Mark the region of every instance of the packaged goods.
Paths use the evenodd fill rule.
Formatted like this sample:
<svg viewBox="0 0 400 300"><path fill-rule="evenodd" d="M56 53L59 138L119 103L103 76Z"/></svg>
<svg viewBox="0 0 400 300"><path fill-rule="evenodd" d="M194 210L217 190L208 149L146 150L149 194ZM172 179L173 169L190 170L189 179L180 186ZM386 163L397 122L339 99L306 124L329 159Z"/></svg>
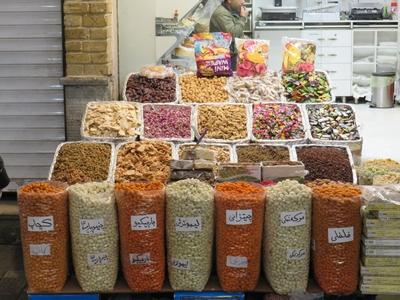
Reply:
<svg viewBox="0 0 400 300"><path fill-rule="evenodd" d="M359 140L360 136L356 122L355 114L351 106L347 105L321 104L316 105L307 105L306 107L312 138L323 140Z"/></svg>
<svg viewBox="0 0 400 300"><path fill-rule="evenodd" d="M172 145L166 142L156 141L141 141L139 142L131 142L120 145L118 149L115 174L115 180L117 183L129 181L159 181L164 182L168 181L170 174L169 162L172 158Z"/></svg>
<svg viewBox="0 0 400 300"><path fill-rule="evenodd" d="M252 134L255 140L286 140L301 139L305 138L304 127L300 107L295 104L253 104L253 115Z"/></svg>
<svg viewBox="0 0 400 300"><path fill-rule="evenodd" d="M213 171L211 170L196 170L192 169L194 170L172 170L171 173L170 181L178 181L186 179L195 179L206 182L212 184L215 182L215 175Z"/></svg>
<svg viewBox="0 0 400 300"><path fill-rule="evenodd" d="M365 204L364 210L364 214L367 220L371 219L375 219L387 221L400 221L395 218L390 218L390 215L396 216L396 211L400 218L400 185L389 185L385 186L362 186L363 195L363 199Z"/></svg>
<svg viewBox="0 0 400 300"><path fill-rule="evenodd" d="M256 76L252 77L246 77L234 76L229 79L228 84L228 91L235 103L240 103L267 102L277 102L282 101L284 92L283 86L277 72L268 72L263 75Z"/></svg>
<svg viewBox="0 0 400 300"><path fill-rule="evenodd" d="M386 267L393 266L400 267L400 257L380 257L362 256L362 263L367 267Z"/></svg>
<svg viewBox="0 0 400 300"><path fill-rule="evenodd" d="M24 262L24 270L28 285L30 290L36 292L57 292L63 289L65 283L67 278L68 266L68 242L69 238L68 215L68 195L66 189L66 185L55 182L33 182L21 187L18 191L18 202L21 233L21 238Z"/></svg>
<svg viewBox="0 0 400 300"><path fill-rule="evenodd" d="M162 183L154 182L149 183L126 183L116 184L115 189L115 193L118 210L119 229L121 242L121 260L123 273L130 289L136 292L145 292L160 291L163 285L165 276L165 227L164 223L165 217L165 188Z"/></svg>
<svg viewBox="0 0 400 300"><path fill-rule="evenodd" d="M232 71L231 60L230 45L232 41L232 37L230 33L216 32L214 33L199 33L193 35L195 56L197 67L197 75L202 77L223 76L232 76Z"/></svg>
<svg viewBox="0 0 400 300"><path fill-rule="evenodd" d="M362 275L381 276L395 276L400 277L400 267L398 266L390 266L386 267L384 266L368 267L361 265L360 270L360 274Z"/></svg>
<svg viewBox="0 0 400 300"><path fill-rule="evenodd" d="M140 69L139 75L142 76L149 78L153 78L162 79L170 77L172 77L175 75L173 69L169 67L167 67L163 65L148 65L150 66L145 66Z"/></svg>
<svg viewBox="0 0 400 300"><path fill-rule="evenodd" d="M141 123L139 120L139 107L133 103L118 101L109 102L90 102L87 104L86 111L83 121L81 135L85 138L129 138L134 138L139 134L139 130Z"/></svg>
<svg viewBox="0 0 400 300"><path fill-rule="evenodd" d="M260 164L246 163L236 163L232 164L219 164L218 166L217 181L221 182L232 181L238 181L261 182L261 171Z"/></svg>
<svg viewBox="0 0 400 300"><path fill-rule="evenodd" d="M167 203L166 220L168 263L169 282L174 290L180 290L199 291L203 290L208 281L211 272L214 220L214 192L212 187L208 184L195 179L187 179L167 185L166 191Z"/></svg>
<svg viewBox="0 0 400 300"><path fill-rule="evenodd" d="M248 121L247 106L240 104L235 105L233 104L227 104L223 105L199 105L197 109L197 131L202 132L207 129L207 132L205 136L205 141L227 141L232 142L243 141L248 138Z"/></svg>
<svg viewBox="0 0 400 300"><path fill-rule="evenodd" d="M295 180L303 184L305 176L309 173L305 170L305 166L302 162L292 161L267 161L262 163L261 171L262 173L262 180L265 181L271 180L269 181L277 182L288 179L289 180Z"/></svg>
<svg viewBox="0 0 400 300"><path fill-rule="evenodd" d="M235 43L238 53L237 71L237 75L242 77L246 77L260 75L265 74L267 70L268 61L269 45L269 41L265 40L247 39L240 39L236 38Z"/></svg>
<svg viewBox="0 0 400 300"><path fill-rule="evenodd" d="M374 177L380 175L384 175L388 173L395 172L400 172L400 163L394 160L390 159L376 159L372 160L364 161L358 169L357 168L360 184L367 185L372 185Z"/></svg>
<svg viewBox="0 0 400 300"><path fill-rule="evenodd" d="M267 189L264 230L264 272L271 286L276 293L281 294L290 294L296 291L300 291L305 292L308 284L310 252L312 194L311 189L295 181L289 180L285 180Z"/></svg>
<svg viewBox="0 0 400 300"><path fill-rule="evenodd" d="M331 90L327 76L324 72L316 71L315 72L305 73L307 72L293 73L287 73L282 75L282 79L285 90L285 95L288 102L305 103L309 103L330 102L332 99Z"/></svg>
<svg viewBox="0 0 400 300"><path fill-rule="evenodd" d="M398 295L400 292L400 285L384 285L376 284L378 285L372 284L364 284L364 283L360 285L360 290L362 294L372 294L376 295L377 294L381 294Z"/></svg>
<svg viewBox="0 0 400 300"><path fill-rule="evenodd" d="M284 73L291 72L310 72L314 71L314 66L316 51L316 45L314 41L301 39L291 38L283 38L283 62L282 69Z"/></svg>
<svg viewBox="0 0 400 300"><path fill-rule="evenodd" d="M258 163L262 161L282 161L290 159L289 148L286 146L264 145L260 144L249 144L247 145L236 145L236 151L237 159L239 163Z"/></svg>
<svg viewBox="0 0 400 300"><path fill-rule="evenodd" d="M349 156L346 148L332 147L306 146L308 147L296 147L297 159L305 164L305 169L309 171L309 173L305 178L306 180L325 179L352 183L354 181L353 174L352 165L349 159Z"/></svg>
<svg viewBox="0 0 400 300"><path fill-rule="evenodd" d="M313 258L314 276L318 284L325 293L330 294L351 294L355 292L358 284L359 258L361 235L361 227L362 223L360 211L361 205L361 192L359 188L350 184L338 183L327 183L313 188L313 206L312 210L313 216L312 224L313 240Z"/></svg>
<svg viewBox="0 0 400 300"><path fill-rule="evenodd" d="M68 143L61 144L56 152L54 165L51 170L50 179L55 181L66 182L71 185L72 184L93 181L103 181L108 180L113 149L111 144L107 143L77 142L66 142Z"/></svg>
<svg viewBox="0 0 400 300"><path fill-rule="evenodd" d="M258 283L261 263L261 246L264 214L265 196L265 190L260 186L244 182L229 182L216 185L216 236L217 272L220 283L224 291L252 291Z"/></svg>
<svg viewBox="0 0 400 300"><path fill-rule="evenodd" d="M144 126L143 134L144 138L154 139L183 140L194 140L194 135L192 131L192 106L176 105L156 105L148 104L143 106L143 128Z"/></svg>
<svg viewBox="0 0 400 300"><path fill-rule="evenodd" d="M97 292L113 290L116 280L118 272L118 233L117 214L115 204L114 189L112 184L103 182L104 183L93 183L77 184L69 187L68 191L69 195L69 210L71 231L72 249L72 253L75 273L80 286L86 292Z"/></svg>
<svg viewBox="0 0 400 300"><path fill-rule="evenodd" d="M226 90L227 79L224 77L218 77L200 78L192 74L187 74L185 75L181 75L179 80L181 89L182 97L182 102L187 103L200 103L225 102L229 100L229 96Z"/></svg>
<svg viewBox="0 0 400 300"><path fill-rule="evenodd" d="M204 144L202 143L195 147L197 148L202 148L210 150L212 150L214 153L215 158L216 162L223 163L229 163L231 160L231 147L230 145L218 144ZM194 148L196 144L180 144L178 149L178 153L179 159L184 159L184 153Z"/></svg>

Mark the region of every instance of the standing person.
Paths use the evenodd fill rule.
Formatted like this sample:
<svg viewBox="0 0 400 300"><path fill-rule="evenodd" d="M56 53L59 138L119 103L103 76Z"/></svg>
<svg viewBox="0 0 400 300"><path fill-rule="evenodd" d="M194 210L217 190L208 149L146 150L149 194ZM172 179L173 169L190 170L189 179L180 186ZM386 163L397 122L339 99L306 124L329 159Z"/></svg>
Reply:
<svg viewBox="0 0 400 300"><path fill-rule="evenodd" d="M210 22L210 32L226 32L231 34L233 40L231 44L232 64L233 70L236 70L237 51L236 50L234 40L236 38L244 38L244 30L247 19L249 12L244 6L245 0L223 0L223 2L214 12L211 17Z"/></svg>

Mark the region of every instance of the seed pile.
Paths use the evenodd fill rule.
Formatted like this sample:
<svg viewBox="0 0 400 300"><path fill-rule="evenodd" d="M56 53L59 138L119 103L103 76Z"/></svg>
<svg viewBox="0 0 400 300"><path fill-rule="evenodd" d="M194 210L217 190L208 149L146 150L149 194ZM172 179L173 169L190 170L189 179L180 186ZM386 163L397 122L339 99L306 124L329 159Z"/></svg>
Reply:
<svg viewBox="0 0 400 300"><path fill-rule="evenodd" d="M181 88L182 97L182 101L188 103L202 103L223 102L227 101L229 98L228 92L225 89L228 80L224 77L198 77L195 75L182 75L179 80Z"/></svg>
<svg viewBox="0 0 400 300"><path fill-rule="evenodd" d="M290 159L289 151L288 148L280 146L274 146L254 144L248 145L236 145L236 152L238 159L238 163L258 163L264 161L285 161Z"/></svg>
<svg viewBox="0 0 400 300"><path fill-rule="evenodd" d="M99 143L81 143L78 142L74 143L67 143L62 146L58 153L52 174L50 179L58 181L65 182L71 185L72 184L93 181L103 181L107 180L109 171L111 156L111 145Z"/></svg>
<svg viewBox="0 0 400 300"><path fill-rule="evenodd" d="M68 196L65 186L61 184L53 182L33 182L21 187L18 192L18 199L21 233L21 238L23 253L25 274L30 290L37 292L57 292L63 289L65 283L67 278L68 268L68 242L69 238L68 215Z"/></svg>

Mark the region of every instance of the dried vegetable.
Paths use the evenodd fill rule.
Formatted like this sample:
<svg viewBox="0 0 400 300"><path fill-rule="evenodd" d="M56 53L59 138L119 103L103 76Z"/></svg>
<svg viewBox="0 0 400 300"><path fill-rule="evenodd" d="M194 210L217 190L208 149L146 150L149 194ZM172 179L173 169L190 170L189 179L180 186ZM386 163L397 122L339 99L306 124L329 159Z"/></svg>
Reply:
<svg viewBox="0 0 400 300"><path fill-rule="evenodd" d="M290 159L289 149L287 147L255 144L251 144L247 145L237 145L236 150L237 158L239 163L258 163L264 161L286 161Z"/></svg>
<svg viewBox="0 0 400 300"><path fill-rule="evenodd" d="M248 39L241 39L235 38L235 44L238 52L237 75L243 77L247 77L265 74L267 70L269 47L269 41L264 40Z"/></svg>
<svg viewBox="0 0 400 300"><path fill-rule="evenodd" d="M253 126L252 130L254 138L261 140L275 140L298 139L304 138L305 135L300 108L294 104L253 104Z"/></svg>

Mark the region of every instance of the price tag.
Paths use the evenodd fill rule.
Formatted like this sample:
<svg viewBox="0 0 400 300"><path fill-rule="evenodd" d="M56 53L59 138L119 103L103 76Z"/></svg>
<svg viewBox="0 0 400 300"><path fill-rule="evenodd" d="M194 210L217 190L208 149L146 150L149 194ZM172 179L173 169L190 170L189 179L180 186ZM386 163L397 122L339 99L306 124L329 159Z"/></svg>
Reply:
<svg viewBox="0 0 400 300"><path fill-rule="evenodd" d="M49 244L30 244L29 247L31 256L50 256L51 254L51 245Z"/></svg>
<svg viewBox="0 0 400 300"><path fill-rule="evenodd" d="M149 252L147 253L133 253L129 254L130 265L131 264L135 265L140 264L149 264L151 261L150 257L150 253Z"/></svg>
<svg viewBox="0 0 400 300"><path fill-rule="evenodd" d="M328 228L328 242L331 243L343 243L350 242L354 240L354 228L352 227L342 227L340 228Z"/></svg>
<svg viewBox="0 0 400 300"><path fill-rule="evenodd" d="M186 259L177 259L173 258L171 261L171 264L173 268L181 270L190 270L191 266L190 261Z"/></svg>
<svg viewBox="0 0 400 300"><path fill-rule="evenodd" d="M107 253L98 253L96 254L88 254L87 259L88 257L88 262L89 266L100 265L107 265L109 262L109 258Z"/></svg>
<svg viewBox="0 0 400 300"><path fill-rule="evenodd" d="M149 214L145 215L135 215L131 216L131 228L133 231L148 230L152 230L157 228L157 219L156 214Z"/></svg>
<svg viewBox="0 0 400 300"><path fill-rule="evenodd" d="M104 232L105 225L104 224L104 220L105 219L102 218L98 219L80 219L80 233L84 235L94 235L103 234Z"/></svg>
<svg viewBox="0 0 400 300"><path fill-rule="evenodd" d="M54 231L54 221L53 216L46 216L42 217L28 217L27 219L27 223L28 231L31 232L43 232Z"/></svg>
<svg viewBox="0 0 400 300"><path fill-rule="evenodd" d="M188 218L182 217L176 217L175 220L175 230L178 232L197 232L202 231L202 221L201 217L186 217Z"/></svg>
<svg viewBox="0 0 400 300"><path fill-rule="evenodd" d="M229 225L247 225L252 224L252 212L251 208L246 210L226 210L226 224Z"/></svg>
<svg viewBox="0 0 400 300"><path fill-rule="evenodd" d="M302 211L286 212L282 212L280 215L280 225L284 227L287 227L298 226L306 224L306 214L305 210L300 210Z"/></svg>
<svg viewBox="0 0 400 300"><path fill-rule="evenodd" d="M287 259L290 260L300 260L305 259L306 255L306 250L304 248L300 248L298 249L287 249Z"/></svg>
<svg viewBox="0 0 400 300"><path fill-rule="evenodd" d="M247 257L235 256L227 256L226 265L226 266L234 268L247 268L248 266L248 261Z"/></svg>

